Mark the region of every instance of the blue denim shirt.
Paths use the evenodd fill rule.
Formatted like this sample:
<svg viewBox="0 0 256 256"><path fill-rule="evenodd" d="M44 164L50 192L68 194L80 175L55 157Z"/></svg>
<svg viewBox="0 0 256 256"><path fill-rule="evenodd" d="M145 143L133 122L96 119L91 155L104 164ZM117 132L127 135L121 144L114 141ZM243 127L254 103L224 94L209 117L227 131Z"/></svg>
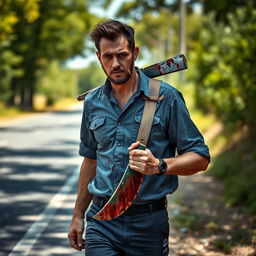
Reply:
<svg viewBox="0 0 256 256"><path fill-rule="evenodd" d="M149 91L148 86L149 78L137 69L139 76L139 83L137 91L131 97L123 109L120 108L111 91L111 86L108 79L105 84L87 95L84 102L84 107L81 128L81 140L79 154L84 157L97 160L96 176L88 185L89 192L97 196L104 197L108 197L112 195L121 178L128 163L129 157L127 148L136 141L138 131L144 106L144 100L143 95L149 96ZM167 83L161 82L160 95L164 95L164 99L158 104L147 146L156 158L166 158L175 157L176 150L178 154L183 154L187 152L194 152L209 158L209 153L208 148L204 143L204 139L193 122L190 117L181 93ZM167 194L172 193L178 188L178 177L175 175L145 175L140 191L136 199L137 203L145 202L161 198Z"/></svg>

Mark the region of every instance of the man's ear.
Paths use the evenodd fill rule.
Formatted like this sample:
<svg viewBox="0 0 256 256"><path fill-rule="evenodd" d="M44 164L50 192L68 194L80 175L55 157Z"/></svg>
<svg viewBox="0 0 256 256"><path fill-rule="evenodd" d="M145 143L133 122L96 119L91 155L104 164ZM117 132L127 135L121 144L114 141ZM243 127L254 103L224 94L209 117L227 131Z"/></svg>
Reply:
<svg viewBox="0 0 256 256"><path fill-rule="evenodd" d="M134 60L136 60L138 56L139 52L139 47L135 47L134 52Z"/></svg>

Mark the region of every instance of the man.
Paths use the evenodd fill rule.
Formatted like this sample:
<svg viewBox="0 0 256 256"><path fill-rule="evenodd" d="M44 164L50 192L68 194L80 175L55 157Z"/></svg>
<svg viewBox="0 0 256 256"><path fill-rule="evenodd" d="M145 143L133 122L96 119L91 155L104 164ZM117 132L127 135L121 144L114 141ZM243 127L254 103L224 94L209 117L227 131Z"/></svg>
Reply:
<svg viewBox="0 0 256 256"><path fill-rule="evenodd" d="M168 238L169 228L167 211L165 205L166 195L172 193L177 189L178 183L177 175L190 175L207 168L209 161L209 152L200 133L190 118L181 94L174 87L162 82L160 88L160 94L165 97L158 104L146 150L136 150L140 142L135 142L139 127L144 104L144 96L149 96L148 84L149 80L134 64L139 52L134 43L134 29L113 19L97 25L91 35L97 49L97 57L107 77L105 84L89 94L85 100L81 131L80 155L84 157L80 172L77 198L68 236L71 246L78 251L85 248L87 256L115 255L136 256L146 255L151 256L168 255ZM132 169L145 175L143 183L135 201L126 213L115 219L108 221L102 221L92 218L105 204L114 191L121 178L128 163ZM85 240L85 246L81 236L84 230L84 214L92 199L93 202L86 216L87 224ZM175 157L176 149L179 155Z"/></svg>

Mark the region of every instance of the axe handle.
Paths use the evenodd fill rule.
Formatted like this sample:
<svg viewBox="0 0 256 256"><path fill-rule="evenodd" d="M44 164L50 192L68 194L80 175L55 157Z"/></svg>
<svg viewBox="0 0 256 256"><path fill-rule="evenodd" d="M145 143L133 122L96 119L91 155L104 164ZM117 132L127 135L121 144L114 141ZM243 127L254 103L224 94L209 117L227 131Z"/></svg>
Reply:
<svg viewBox="0 0 256 256"><path fill-rule="evenodd" d="M186 58L184 54L181 54L176 56L155 64L149 66L142 69L141 69L144 74L149 77L152 78L163 75L183 70L188 68ZM97 89L99 87L97 87L78 95L77 100L80 101L84 100L84 99L88 93Z"/></svg>

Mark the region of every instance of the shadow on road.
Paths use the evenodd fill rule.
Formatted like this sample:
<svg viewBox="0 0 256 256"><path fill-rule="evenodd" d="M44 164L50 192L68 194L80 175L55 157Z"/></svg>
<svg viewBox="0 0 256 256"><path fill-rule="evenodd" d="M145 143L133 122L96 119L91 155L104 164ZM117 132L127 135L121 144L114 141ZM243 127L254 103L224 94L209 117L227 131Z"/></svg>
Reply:
<svg viewBox="0 0 256 256"><path fill-rule="evenodd" d="M0 255L6 255L28 229L42 211L43 211L53 195L58 192L59 188L64 184L66 180L77 167L79 163L74 160L70 162L70 159L74 159L77 153L73 148L78 148L78 142L71 140L58 141L58 149L48 149L50 148L36 149L30 148L26 150L22 149L16 149L9 147L0 147L0 154L1 158L0 163L0 191L1 195L0 202L0 210L1 214L0 223L1 228L0 241ZM67 215L70 216L71 206ZM55 241L56 243L58 239L49 238ZM67 209L63 209L64 216ZM60 220L57 225L62 225ZM63 217L66 221L68 217ZM60 150L61 146L64 149ZM64 226L67 228L67 224Z"/></svg>

